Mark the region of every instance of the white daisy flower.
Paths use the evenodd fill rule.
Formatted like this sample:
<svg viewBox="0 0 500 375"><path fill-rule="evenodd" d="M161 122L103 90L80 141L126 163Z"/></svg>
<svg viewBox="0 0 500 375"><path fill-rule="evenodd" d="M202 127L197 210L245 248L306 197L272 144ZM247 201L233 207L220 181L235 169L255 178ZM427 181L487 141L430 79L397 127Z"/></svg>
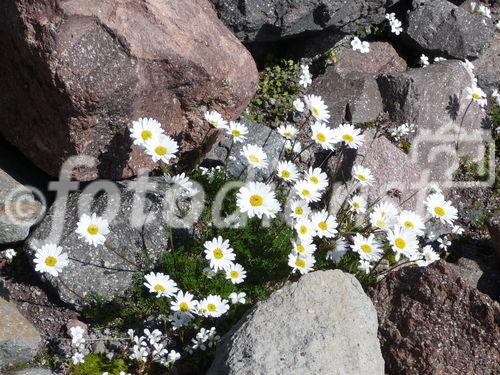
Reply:
<svg viewBox="0 0 500 375"><path fill-rule="evenodd" d="M451 201L446 201L444 195L440 193L435 193L428 196L424 203L427 207L428 212L430 213L432 217L437 218L443 223L453 225L453 222L458 218L458 212L456 208L452 206Z"/></svg>
<svg viewBox="0 0 500 375"><path fill-rule="evenodd" d="M316 212L311 215L311 220L314 226L316 231L316 235L320 238L332 238L336 235L337 231L337 227L338 225L336 221L334 216L329 215L327 210L323 209L322 211Z"/></svg>
<svg viewBox="0 0 500 375"><path fill-rule="evenodd" d="M447 61L447 59L442 57L435 57L434 60L435 64L437 62L442 62Z"/></svg>
<svg viewBox="0 0 500 375"><path fill-rule="evenodd" d="M352 41L351 42L352 49L355 51L358 51L362 53L368 53L370 49L369 48L369 43L366 41L361 41L358 37L354 37Z"/></svg>
<svg viewBox="0 0 500 375"><path fill-rule="evenodd" d="M162 134L159 137L153 138L146 143L146 153L150 155L154 162L162 161L167 164L171 161L170 160L176 157L175 153L179 150L177 142L173 140L170 136Z"/></svg>
<svg viewBox="0 0 500 375"><path fill-rule="evenodd" d="M281 125L277 130L280 135L285 138L289 140L293 139L298 132L297 128L291 125Z"/></svg>
<svg viewBox="0 0 500 375"><path fill-rule="evenodd" d="M420 64L423 66L427 66L431 63L429 63L429 58L424 54L423 53L420 57Z"/></svg>
<svg viewBox="0 0 500 375"><path fill-rule="evenodd" d="M396 261L399 261L401 255L403 255L410 259L412 253L416 252L418 248L418 243L416 235L414 231L404 229L404 227L397 225L392 228L392 230L388 230L387 237L390 244L392 248L396 255Z"/></svg>
<svg viewBox="0 0 500 375"><path fill-rule="evenodd" d="M252 144L243 146L241 153L241 155L245 157L250 166L258 169L262 169L267 167L268 163L267 156L262 147Z"/></svg>
<svg viewBox="0 0 500 375"><path fill-rule="evenodd" d="M338 263L341 259L346 253L348 249L348 242L343 239L338 239L335 243L334 249L327 252L326 257L327 260L330 260L335 263Z"/></svg>
<svg viewBox="0 0 500 375"><path fill-rule="evenodd" d="M162 273L156 273L152 272L144 276L146 282L143 283L149 290L151 293L155 293L157 296L157 298L164 297L171 297L179 290L175 281L171 280L169 275L166 275Z"/></svg>
<svg viewBox="0 0 500 375"><path fill-rule="evenodd" d="M318 121L323 122L327 122L330 116L328 109L323 100L320 96L312 95L305 95L304 98L304 102L306 106L309 110L314 118Z"/></svg>
<svg viewBox="0 0 500 375"><path fill-rule="evenodd" d="M303 112L305 108L305 105L303 101L299 98L298 98L293 101L293 106L295 110L299 112Z"/></svg>
<svg viewBox="0 0 500 375"><path fill-rule="evenodd" d="M422 218L417 214L413 211L403 210L400 214L398 220L399 225L403 226L405 229L414 231L417 236L424 236L425 224Z"/></svg>
<svg viewBox="0 0 500 375"><path fill-rule="evenodd" d="M99 217L93 212L92 216L88 216L87 214L83 214L77 224L76 234L82 239L84 239L87 243L96 247L105 243L106 239L106 236L109 232L109 225L107 220L103 218Z"/></svg>
<svg viewBox="0 0 500 375"><path fill-rule="evenodd" d="M233 264L235 257L233 249L231 248L228 240L224 240L220 235L218 237L204 243L204 248L205 258L210 261L210 267L216 271L229 269Z"/></svg>
<svg viewBox="0 0 500 375"><path fill-rule="evenodd" d="M416 262L419 266L423 267L427 266L436 261L440 259L439 254L437 254L429 244L422 249L422 253L423 259L419 260Z"/></svg>
<svg viewBox="0 0 500 375"><path fill-rule="evenodd" d="M360 130L355 128L353 125L345 123L347 124L342 124L338 127L334 129L334 136L337 142L344 142L349 148L358 149L362 145L364 136L362 135Z"/></svg>
<svg viewBox="0 0 500 375"><path fill-rule="evenodd" d="M364 198L360 195L354 195L348 202L350 208L349 209L354 212L357 213L362 213L366 212L366 208L367 202L365 198Z"/></svg>
<svg viewBox="0 0 500 375"><path fill-rule="evenodd" d="M166 364L168 365L174 363L181 358L181 354L172 349L168 354L167 357Z"/></svg>
<svg viewBox="0 0 500 375"><path fill-rule="evenodd" d="M243 267L239 264L232 264L226 271L226 279L230 280L233 284L238 284L243 282L246 277L246 272Z"/></svg>
<svg viewBox="0 0 500 375"><path fill-rule="evenodd" d="M231 304L245 304L246 302L246 293L242 292L238 293L234 292L230 294L228 298L230 299Z"/></svg>
<svg viewBox="0 0 500 375"><path fill-rule="evenodd" d="M220 129L227 129L227 121L225 121L220 113L214 110L212 111L207 111L204 116L206 121L207 121L212 127Z"/></svg>
<svg viewBox="0 0 500 375"><path fill-rule="evenodd" d="M314 170L311 166L308 171L307 171L305 175L305 179L318 191L320 192L324 190L328 185L328 178L326 174L320 169L322 168L314 168Z"/></svg>
<svg viewBox="0 0 500 375"><path fill-rule="evenodd" d="M496 102L497 105L500 106L500 94L497 89L494 89L492 92L492 97Z"/></svg>
<svg viewBox="0 0 500 375"><path fill-rule="evenodd" d="M461 235L464 233L464 229L458 225L453 225L452 229L452 233L454 234Z"/></svg>
<svg viewBox="0 0 500 375"><path fill-rule="evenodd" d="M353 167L352 171L352 175L362 186L371 185L372 185L375 179L374 178L370 170L370 169L364 167L360 165L357 165Z"/></svg>
<svg viewBox="0 0 500 375"><path fill-rule="evenodd" d="M299 219L295 225L294 228L300 240L306 242L311 240L316 234L316 228L314 224L310 220L306 219Z"/></svg>
<svg viewBox="0 0 500 375"><path fill-rule="evenodd" d="M307 180L303 180L297 182L294 186L295 191L300 198L308 203L313 202L318 202L321 198L321 193L317 190L316 185Z"/></svg>
<svg viewBox="0 0 500 375"><path fill-rule="evenodd" d="M357 268L358 270L368 274L371 272L372 266L370 262L366 260L360 260L360 261Z"/></svg>
<svg viewBox="0 0 500 375"><path fill-rule="evenodd" d="M398 210L392 203L388 202L383 202L376 205L370 215L370 223L373 227L381 229L386 230L391 227L395 224L397 220Z"/></svg>
<svg viewBox="0 0 500 375"><path fill-rule="evenodd" d="M289 161L280 161L278 164L277 173L278 177L279 177L286 181L296 181L298 178L298 170L295 164Z"/></svg>
<svg viewBox="0 0 500 375"><path fill-rule="evenodd" d="M439 244L439 249L441 249L445 251L447 251L448 247L451 246L451 241L447 239L449 238L444 237L442 238L438 238L437 241Z"/></svg>
<svg viewBox="0 0 500 375"><path fill-rule="evenodd" d="M174 188L178 188L182 190L182 195L190 197L195 195L197 191L193 186L193 182L188 178L184 172L179 175L167 175L169 174L164 175L165 181Z"/></svg>
<svg viewBox="0 0 500 375"><path fill-rule="evenodd" d="M210 279L211 279L217 275L217 271L216 271L209 267L205 267L202 271L203 275Z"/></svg>
<svg viewBox="0 0 500 375"><path fill-rule="evenodd" d="M303 255L312 255L316 250L316 245L312 242L312 238L304 238L300 239L300 237L298 240L292 241L293 248L292 253Z"/></svg>
<svg viewBox="0 0 500 375"><path fill-rule="evenodd" d="M14 249L10 248L4 251L4 255L7 260L11 261L17 253Z"/></svg>
<svg viewBox="0 0 500 375"><path fill-rule="evenodd" d="M292 272L298 271L302 275L307 273L313 270L313 267L315 263L315 258L311 255L301 256L303 255L291 253L288 258L288 265L292 268Z"/></svg>
<svg viewBox="0 0 500 375"><path fill-rule="evenodd" d="M395 34L396 35L400 35L400 34L403 30L402 26L402 22L399 20L394 16L393 18L389 19L389 21L391 28L391 32ZM393 12L392 14L394 14Z"/></svg>
<svg viewBox="0 0 500 375"><path fill-rule="evenodd" d="M64 253L62 248L54 244L45 244L40 248L36 250L34 259L35 267L35 271L42 273L47 273L55 277L61 272L63 268L69 264L68 259L68 255Z"/></svg>
<svg viewBox="0 0 500 375"><path fill-rule="evenodd" d="M147 142L154 138L160 137L158 136L164 133L159 122L151 118L140 118L136 121L133 121L132 126L130 130L131 134L130 135L133 140L133 144L139 145L145 147Z"/></svg>
<svg viewBox="0 0 500 375"><path fill-rule="evenodd" d="M332 150L334 149L334 145L336 141L335 137L335 133L333 129L329 128L326 124L320 122L316 122L311 126L312 134L311 139L321 146L323 149Z"/></svg>
<svg viewBox="0 0 500 375"><path fill-rule="evenodd" d="M233 137L234 142L238 143L242 143L246 140L246 136L248 133L248 128L243 124L238 122L230 121L229 126L226 131L227 134Z"/></svg>
<svg viewBox="0 0 500 375"><path fill-rule="evenodd" d="M228 301L222 298L218 295L208 295L206 298L200 301L199 313L206 317L213 317L217 318L225 314L229 309Z"/></svg>
<svg viewBox="0 0 500 375"><path fill-rule="evenodd" d="M475 68L475 67L472 62L471 62L467 59L465 59L462 63L465 67L470 73L473 73L473 71Z"/></svg>
<svg viewBox="0 0 500 375"><path fill-rule="evenodd" d="M84 359L84 354L79 352L75 352L72 356L72 361L73 365L77 365L85 362Z"/></svg>
<svg viewBox="0 0 500 375"><path fill-rule="evenodd" d="M241 213L246 213L249 218L257 216L259 219L263 216L270 218L274 218L280 209L280 205L275 196L275 193L269 185L261 182L250 182L245 186L241 187L237 195L237 205Z"/></svg>
<svg viewBox="0 0 500 375"><path fill-rule="evenodd" d="M302 150L301 143L297 141L293 142L290 140L286 140L285 143L284 148L286 152L292 153L292 152L296 154L300 153Z"/></svg>
<svg viewBox="0 0 500 375"><path fill-rule="evenodd" d="M382 253L381 243L375 238L374 234L371 234L367 237L362 236L361 234L357 233L353 239L354 243L351 247L353 251L359 254L361 259L369 261L375 261L379 260Z"/></svg>
<svg viewBox="0 0 500 375"><path fill-rule="evenodd" d="M171 311L178 312L189 317L193 317L193 313L197 311L198 306L198 302L194 298L192 294L188 292L179 291L175 297L175 298L171 303Z"/></svg>
<svg viewBox="0 0 500 375"><path fill-rule="evenodd" d="M476 85L475 84L470 87L466 88L466 98L471 101L476 102L482 107L484 107L487 105L487 101L485 92L480 88Z"/></svg>
<svg viewBox="0 0 500 375"><path fill-rule="evenodd" d="M306 201L304 200L293 200L291 203L291 216L296 219L307 218L311 210Z"/></svg>
<svg viewBox="0 0 500 375"><path fill-rule="evenodd" d="M305 88L312 83L312 77L309 71L309 66L305 65L301 65L300 67L301 71L299 79L299 85L300 85Z"/></svg>

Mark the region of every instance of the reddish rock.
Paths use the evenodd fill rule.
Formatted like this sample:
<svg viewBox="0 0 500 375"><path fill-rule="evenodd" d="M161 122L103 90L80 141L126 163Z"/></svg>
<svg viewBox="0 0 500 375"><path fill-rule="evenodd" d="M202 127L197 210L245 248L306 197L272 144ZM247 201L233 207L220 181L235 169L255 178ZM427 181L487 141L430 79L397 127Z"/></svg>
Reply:
<svg viewBox="0 0 500 375"><path fill-rule="evenodd" d="M379 324L379 334L387 374L500 374L500 306L488 297L465 283L443 260L426 268L407 267L389 274L371 292L371 297L378 312Z"/></svg>
<svg viewBox="0 0 500 375"><path fill-rule="evenodd" d="M94 156L99 162L95 168L79 170L75 177L83 181L100 177L118 179L134 176L141 167L151 168L154 164L139 149L131 145L128 130L132 120L142 117L156 117L164 126L165 130L181 143L181 163L189 164L214 141L213 137L201 145L208 127L202 120L206 108L219 110L229 119L241 113L254 93L258 77L254 61L244 47L222 24L207 0L146 1L128 0L13 0L2 3L0 15L0 91L0 133L40 167L52 175L58 175L61 164L71 155L84 154Z"/></svg>

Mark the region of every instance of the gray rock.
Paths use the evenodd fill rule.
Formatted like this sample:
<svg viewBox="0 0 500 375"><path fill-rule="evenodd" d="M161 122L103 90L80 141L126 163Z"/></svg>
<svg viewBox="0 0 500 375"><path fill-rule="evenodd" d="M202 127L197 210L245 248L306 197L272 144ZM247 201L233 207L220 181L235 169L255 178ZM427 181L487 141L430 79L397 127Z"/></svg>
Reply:
<svg viewBox="0 0 500 375"><path fill-rule="evenodd" d="M0 298L0 369L7 366L28 362L33 359L37 352L41 342L41 338L38 332L28 320L22 316L14 304Z"/></svg>
<svg viewBox="0 0 500 375"><path fill-rule="evenodd" d="M0 168L0 244L7 244L22 241L27 238L31 227L36 223L43 214L45 209L43 205L37 201L31 191L22 185Z"/></svg>
<svg viewBox="0 0 500 375"><path fill-rule="evenodd" d="M435 181L451 181L452 174L458 166L459 156L468 155L474 160L482 160L484 153L483 141L489 135L489 131L481 128L486 122L486 115L475 102L467 109L470 102L466 97L466 88L472 86L473 74L467 70L464 64L458 61L447 61L440 63L436 63L424 68L412 69L404 73L382 75L377 79L384 104L384 109L396 124L411 123L416 125L418 130L412 144L411 155L414 161L428 173L428 180ZM459 137L459 147L457 152L455 145Z"/></svg>
<svg viewBox="0 0 500 375"><path fill-rule="evenodd" d="M318 31L330 29L345 33L353 33L362 27L368 26L379 23L384 19L386 0L353 0L348 2L339 0L249 0L236 1L228 0L211 0L218 12L219 16L228 28L232 30L240 40L249 42L256 41L271 41L293 36L309 31Z"/></svg>
<svg viewBox="0 0 500 375"><path fill-rule="evenodd" d="M488 220L487 225L491 238L493 242L495 251L496 251L497 258L500 262L500 211L497 211L493 213L492 214Z"/></svg>
<svg viewBox="0 0 500 375"><path fill-rule="evenodd" d="M29 369L25 369L14 372L12 375L52 375L54 374L51 370L43 368L27 368Z"/></svg>
<svg viewBox="0 0 500 375"><path fill-rule="evenodd" d="M300 278L298 282L290 284L272 294L268 300L258 303L221 341L217 348L216 357L207 375L224 374L264 374L268 375L281 374L293 375L314 374L384 374L384 364L377 336L377 319L375 309L354 276L336 270L314 272Z"/></svg>
<svg viewBox="0 0 500 375"><path fill-rule="evenodd" d="M232 176L236 177L240 175L249 179L264 177L268 176L276 167L279 155L285 143L283 138L274 130L264 125L242 120L241 122L245 124L249 130L245 143L235 143L231 148L231 141L226 137L207 155L205 165L223 165L228 160L228 173ZM268 168L262 170L248 169L247 164L241 154L244 145L250 144L258 145L262 147L268 158ZM230 150L230 156L227 155Z"/></svg>
<svg viewBox="0 0 500 375"><path fill-rule="evenodd" d="M412 47L420 49L424 52L441 56L459 58L476 58L486 48L494 33L494 29L489 21L487 27L483 22L486 18L480 15L470 13L446 0L414 0L408 16L408 26L402 34L404 38Z"/></svg>
<svg viewBox="0 0 500 375"><path fill-rule="evenodd" d="M315 79L308 92L312 94L321 95L328 106L331 114L330 123L336 126L346 120L353 123L361 123L374 121L383 110L382 100L375 77L381 74L404 72L406 68L406 63L389 43L375 42L370 45L370 54L362 54L353 50L348 46L349 40L344 40L342 47L336 48L337 61L335 65L328 67L324 74Z"/></svg>
<svg viewBox="0 0 500 375"><path fill-rule="evenodd" d="M169 217L164 215L170 211L169 204L165 204L169 198L167 185L162 178L155 178L150 181L157 184L156 188L148 189L148 193L134 201L134 188L137 180L117 183L118 190L107 198L105 194L97 195L92 204L83 204L82 211L78 209L79 202L90 195L76 192L69 195L66 208L62 199L56 200L45 218L29 237L25 246L28 253L32 256L38 247L46 243L56 243L63 248L70 258L69 264L57 278L48 275L44 277L56 290L60 298L78 309L83 303L82 297L94 294L110 298L123 292L131 284L134 274L142 267L153 264L163 252L169 250ZM81 214L95 212L101 216L108 202L108 207L119 202L119 211L115 218L110 221L110 231L104 245L96 247L89 245L74 232Z"/></svg>
<svg viewBox="0 0 500 375"><path fill-rule="evenodd" d="M475 66L475 71L478 81L479 86L490 94L493 89L500 90L500 33L497 32L490 45L481 55L479 59L473 62Z"/></svg>

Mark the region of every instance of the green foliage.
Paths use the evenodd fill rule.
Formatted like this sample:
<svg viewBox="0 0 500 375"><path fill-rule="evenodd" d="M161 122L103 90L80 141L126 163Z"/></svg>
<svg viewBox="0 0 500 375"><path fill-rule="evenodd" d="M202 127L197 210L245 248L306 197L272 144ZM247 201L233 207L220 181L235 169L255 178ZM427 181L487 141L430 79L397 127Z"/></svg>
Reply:
<svg viewBox="0 0 500 375"><path fill-rule="evenodd" d="M70 375L100 375L104 372L107 372L111 375L119 375L120 371L127 372L129 369L125 362L122 358L117 358L110 362L101 354L99 355L91 353L85 357L85 362L81 364L77 365L72 365L69 370Z"/></svg>
<svg viewBox="0 0 500 375"><path fill-rule="evenodd" d="M287 114L293 110L293 101L299 93L300 89L298 83L298 64L292 60L281 60L279 61L272 61L266 65L261 75L257 91L249 106L250 113L248 115L249 119L259 123L266 121L276 122L284 118Z"/></svg>

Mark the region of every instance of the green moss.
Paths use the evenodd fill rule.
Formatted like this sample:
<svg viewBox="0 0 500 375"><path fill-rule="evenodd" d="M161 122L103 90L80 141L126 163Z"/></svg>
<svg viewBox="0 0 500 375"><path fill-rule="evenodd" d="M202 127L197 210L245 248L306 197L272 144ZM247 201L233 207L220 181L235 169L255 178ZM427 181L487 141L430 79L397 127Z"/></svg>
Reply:
<svg viewBox="0 0 500 375"><path fill-rule="evenodd" d="M249 112L246 117L255 122L261 123L265 121L275 122L285 118L287 114L293 110L293 101L299 93L300 89L298 83L298 64L292 60L282 60L278 61L272 61L267 64L261 73L260 80L256 93L249 106Z"/></svg>
<svg viewBox="0 0 500 375"><path fill-rule="evenodd" d="M77 365L72 365L69 370L69 374L74 375L102 375L103 372L107 372L111 375L119 375L120 371L128 372L129 368L125 362L123 358L117 358L111 361L107 361L104 355L99 355L91 353L85 357L85 362L81 364Z"/></svg>

